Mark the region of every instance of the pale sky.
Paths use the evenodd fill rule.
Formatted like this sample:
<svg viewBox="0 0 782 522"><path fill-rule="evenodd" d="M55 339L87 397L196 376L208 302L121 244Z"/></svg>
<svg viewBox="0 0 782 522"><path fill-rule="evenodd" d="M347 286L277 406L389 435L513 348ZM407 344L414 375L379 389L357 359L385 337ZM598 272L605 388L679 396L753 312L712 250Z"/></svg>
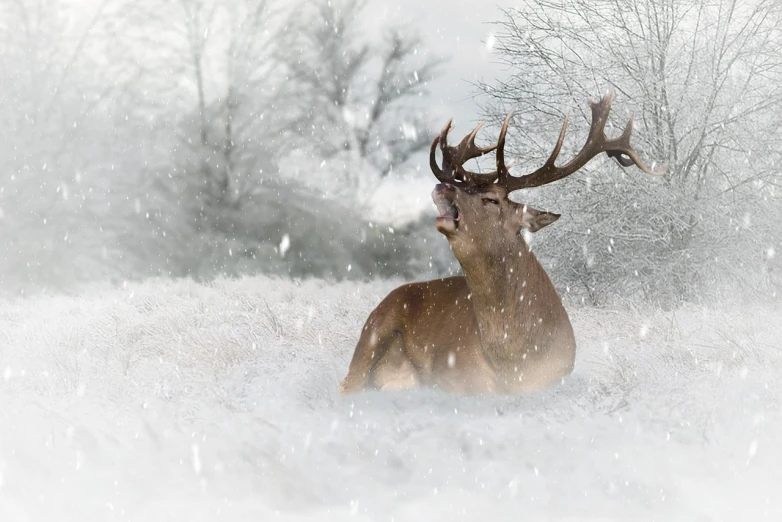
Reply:
<svg viewBox="0 0 782 522"><path fill-rule="evenodd" d="M442 111L445 118L454 117L457 127L471 127L478 115L477 106L470 96L474 91L470 83L482 78L489 80L497 77L502 70L486 44L494 27L490 23L503 18L497 2L476 0L369 0L369 11L377 22L379 28L389 23L394 24L408 25L424 36L430 52L436 56L449 59L442 69L442 75L431 87L432 97L439 106L437 112Z"/></svg>

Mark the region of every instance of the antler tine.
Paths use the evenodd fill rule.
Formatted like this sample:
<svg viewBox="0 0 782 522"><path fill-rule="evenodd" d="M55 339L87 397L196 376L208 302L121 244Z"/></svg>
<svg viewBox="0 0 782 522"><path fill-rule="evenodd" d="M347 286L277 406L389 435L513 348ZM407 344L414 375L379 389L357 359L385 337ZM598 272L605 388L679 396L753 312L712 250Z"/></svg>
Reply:
<svg viewBox="0 0 782 522"><path fill-rule="evenodd" d="M603 105L605 99L606 106L602 112L602 119L600 131L600 138L604 142L603 149L609 157L616 159L619 164L624 167L629 167L634 165L647 174L656 176L664 174L667 168L667 163L654 170L645 165L635 150L631 147L630 140L633 129L634 117L630 116L624 130L619 137L612 139L606 139L604 131L614 94L614 90L610 89L598 105ZM595 112L595 104L591 104L593 109L593 116Z"/></svg>
<svg viewBox="0 0 782 522"><path fill-rule="evenodd" d="M436 153L437 147L439 140L439 134L433 141L430 148L430 167L433 173L438 180L444 183L450 181L445 177L444 173L440 168L436 160Z"/></svg>
<svg viewBox="0 0 782 522"><path fill-rule="evenodd" d="M557 142L552 152L544 165L549 165L553 166L561 150L562 145L563 145L569 123L570 111L568 111L563 122Z"/></svg>
<svg viewBox="0 0 782 522"><path fill-rule="evenodd" d="M483 124L479 124L455 146L448 146L447 141L447 136L452 126L452 118L434 140L430 150L430 166L437 179L443 182L463 181L468 184L479 185L493 182L497 177L495 176L471 172L464 169L462 165L468 160L479 157L496 149L498 144L481 147L475 144L475 139ZM438 142L443 155L443 169L441 170L437 164L435 154Z"/></svg>
<svg viewBox="0 0 782 522"><path fill-rule="evenodd" d="M457 146L443 149L444 154L448 153L449 160L455 170L455 175L456 179L462 179L469 183L479 183L483 175L465 170L462 166L469 160L479 157L496 149L498 144L481 147L475 144L475 139L478 132L484 124L482 121L473 130L470 134L465 136Z"/></svg>
<svg viewBox="0 0 782 522"><path fill-rule="evenodd" d="M657 176L664 174L667 169L667 163L655 168L651 168L644 164L630 144L630 138L632 134L634 118L631 115L622 134L614 140L617 145L614 150L607 150L606 154L610 157L614 158L622 167L629 167L634 165L647 174Z"/></svg>
<svg viewBox="0 0 782 522"><path fill-rule="evenodd" d="M496 149L498 145L497 143L484 147L477 146L475 143L475 139L479 130L483 127L484 123L483 121L475 127L473 131L460 142L456 149L460 153L459 160L461 165L470 159L473 159L479 157Z"/></svg>
<svg viewBox="0 0 782 522"><path fill-rule="evenodd" d="M499 176L498 184L502 184L509 192L524 188L529 188L548 184L573 174L601 152L606 152L608 156L616 159L621 166L626 167L634 165L647 174L659 175L665 172L666 164L659 169L653 170L645 165L629 143L632 132L632 117L620 136L613 139L607 139L604 132L614 95L614 90L610 89L598 103L590 102L592 117L589 132L585 143L581 150L571 161L560 167L556 167L555 163L563 143L569 118L569 112L565 119L556 146L546 162L542 167L527 175L518 177L510 176L507 172ZM498 169L500 164L500 155L498 150ZM500 139L504 142L504 129Z"/></svg>
<svg viewBox="0 0 782 522"><path fill-rule="evenodd" d="M503 123L499 137L496 155L496 165L497 183L504 186L508 182L510 175L509 170L505 163L504 154L504 149L508 127L515 110L511 110L506 117Z"/></svg>
<svg viewBox="0 0 782 522"><path fill-rule="evenodd" d="M629 140L633 129L633 116L631 115L622 134L617 140L628 148L630 148ZM625 156L621 152L611 151L607 151L607 155L616 159L619 164L625 167L631 167L634 163L633 159Z"/></svg>
<svg viewBox="0 0 782 522"><path fill-rule="evenodd" d="M441 169L437 163L436 156L436 151L438 143L444 152L447 141L447 135L452 127L452 117L439 134L434 139L430 148L430 167L433 173L438 180L443 183L454 182L453 168L449 166L444 153L443 166L445 172Z"/></svg>
<svg viewBox="0 0 782 522"><path fill-rule="evenodd" d="M615 93L614 89L609 89L603 97L597 103L590 101L589 103L592 114L592 119L588 136L587 143L589 144L591 138L603 138L605 141L605 135L604 133L613 100Z"/></svg>

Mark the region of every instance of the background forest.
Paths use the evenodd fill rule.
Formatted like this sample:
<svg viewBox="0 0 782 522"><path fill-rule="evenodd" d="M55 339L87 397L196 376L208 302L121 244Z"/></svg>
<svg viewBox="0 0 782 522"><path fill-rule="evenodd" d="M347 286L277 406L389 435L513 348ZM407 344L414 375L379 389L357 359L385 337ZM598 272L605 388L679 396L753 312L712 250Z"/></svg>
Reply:
<svg viewBox="0 0 782 522"><path fill-rule="evenodd" d="M13 295L77 290L87 283L138 280L154 276L208 280L221 276L264 274L345 279L430 277L459 271L445 241L432 227L434 212L425 187L411 206L395 194L436 182L427 167L429 141L448 117L431 82L454 67L452 57L428 48L427 35L412 27L376 21L374 6L358 0L287 2L271 0L104 0L92 2L0 0L0 261L0 292ZM516 175L535 168L549 154L566 111L573 110L562 161L581 146L588 124L586 99L598 99L609 86L617 90L610 132L618 133L631 113L635 115L634 145L648 163L668 162L667 174L660 180L598 158L572 178L513 197L565 217L536 236L533 246L564 295L596 305L621 297L664 303L698 300L729 292L773 298L781 293L782 205L780 159L782 152L782 7L778 2L711 0L598 0L565 2L527 1L500 13L482 45L502 67L501 75L473 83L472 92L488 124L478 141L493 141L504 112L516 108L508 146ZM457 121L456 135L473 127L474 121Z"/></svg>

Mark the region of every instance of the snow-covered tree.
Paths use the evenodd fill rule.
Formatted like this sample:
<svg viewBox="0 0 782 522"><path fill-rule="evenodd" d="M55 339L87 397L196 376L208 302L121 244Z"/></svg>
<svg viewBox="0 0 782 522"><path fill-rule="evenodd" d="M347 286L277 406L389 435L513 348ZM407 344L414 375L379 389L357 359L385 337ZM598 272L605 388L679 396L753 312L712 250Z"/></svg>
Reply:
<svg viewBox="0 0 782 522"><path fill-rule="evenodd" d="M582 174L522 197L566 215L539 243L542 253L555 264L561 281L598 303L610 295L642 295L667 301L695 296L718 277L760 290L763 281L755 277L768 247L778 241L779 198L780 118L782 107L782 13L776 1L582 0L569 1L524 1L520 7L508 10L498 26L494 50L511 71L507 78L482 85L490 100L485 110L497 120L513 105L517 111L510 134L520 170L544 161L555 141L564 110L575 109L562 160L585 139L587 99L597 99L609 85L617 90L613 116L616 135L632 112L635 116L634 145L649 163L668 162L667 174L660 180L614 166L609 160L592 162Z"/></svg>
<svg viewBox="0 0 782 522"><path fill-rule="evenodd" d="M413 235L383 231L366 220L367 201L379 181L417 152L428 139L425 131L424 86L433 66L417 36L390 29L382 45L370 44L374 36L362 33L356 20L347 16L342 39L333 40L333 22L347 12L367 14L360 4L298 5L272 0L93 0L46 0L36 3L0 0L0 116L3 120L0 148L5 162L0 177L0 237L6 247L0 255L0 278L5 291L36 287L60 288L89 280L139 278L151 275L208 277L260 272L347 277L419 273L428 270L423 242ZM360 67L346 76L345 102L335 114L327 98L333 95L329 82L312 82L303 75L303 59L321 65L315 51L331 48L330 72L342 72L342 52L361 47ZM295 13L307 16L320 31L292 34ZM332 22L321 19L331 8ZM292 42L307 47L298 53Z"/></svg>
<svg viewBox="0 0 782 522"><path fill-rule="evenodd" d="M375 89L372 121L359 137L360 127L341 120L340 125L316 131L301 123L310 117L302 111L307 107L319 116L331 112L323 94L329 83L315 84L300 74L300 56L291 55L292 21L302 22L302 12L314 16L316 26L322 21L313 10L270 0L173 0L163 3L142 1L124 2L111 11L111 20L118 33L113 63L115 67L139 70L136 78L127 84L128 97L136 101L133 117L150 121L141 185L132 194L143 217L126 216L147 234L128 234L127 241L135 246L132 250L165 274L207 277L216 273L232 274L259 271L306 273L308 265L314 274L367 274L373 271L357 261L362 249L385 251L389 268L408 262L400 255L402 239L391 238L381 247L340 239L346 255L328 251L328 220L316 214L340 216L359 227L350 233L359 238L358 229L369 227L361 218L369 196L382 176L422 147L424 133L416 134L421 120L414 105L433 62L423 61L420 68L412 70L420 41L395 33L386 54L374 56L366 47L360 77L338 76L350 83L350 92L344 92L353 109L368 85ZM329 30L311 33L308 26L295 38L309 38L305 55L333 44L331 24ZM290 234L291 250L301 257L300 238L310 237L312 263L277 254L283 235ZM347 49L367 39L352 22L337 44ZM327 146L340 133L363 143L361 150ZM341 74L342 49L333 48L331 67ZM322 270L324 256L341 269ZM299 224L295 227L283 226L284 215ZM399 126L399 134L386 136L392 123ZM322 11L336 16L342 12L335 6ZM349 4L350 12L360 13L359 4ZM376 164L382 157L386 163L383 171ZM306 196L302 186L308 186L313 196ZM286 209L299 209L295 219ZM357 259L343 263L346 256Z"/></svg>
<svg viewBox="0 0 782 522"><path fill-rule="evenodd" d="M296 119L299 146L312 155L344 167L337 169L348 175L348 185L356 188L354 201L363 204L379 181L430 144L426 106L426 84L441 62L426 54L420 35L395 27L389 27L379 43L362 30L362 21L373 13L366 11L366 2L362 0L318 0L314 2L304 2L291 12L279 51L289 68L289 81L294 93L291 109Z"/></svg>
<svg viewBox="0 0 782 522"><path fill-rule="evenodd" d="M20 291L33 287L55 288L77 281L114 277L133 268L116 240L126 227L114 214L128 202L126 190L136 182L133 172L138 152L132 137L136 129L120 116L125 108L118 93L126 72L106 66L104 58L109 40L104 22L115 2L108 0L85 5L63 0L45 0L36 3L1 0L0 6L0 144L3 167L0 171L0 241L4 246L0 259L0 284L5 290Z"/></svg>

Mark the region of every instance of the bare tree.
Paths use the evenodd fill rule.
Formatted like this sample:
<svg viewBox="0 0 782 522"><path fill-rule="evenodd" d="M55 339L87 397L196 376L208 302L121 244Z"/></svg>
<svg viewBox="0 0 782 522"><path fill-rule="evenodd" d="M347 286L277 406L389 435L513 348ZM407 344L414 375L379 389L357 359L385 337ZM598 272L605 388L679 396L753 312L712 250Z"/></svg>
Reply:
<svg viewBox="0 0 782 522"><path fill-rule="evenodd" d="M37 3L3 0L0 4L0 115L0 150L4 163L0 178L0 240L5 246L0 271L3 288L20 291L36 287L54 288L95 278L113 277L128 267L115 242L123 224L114 219L111 211L123 202L124 196L118 194L115 174L134 156L135 147L128 137L127 127L119 126L113 98L118 79L113 69L102 67L101 57L106 40L103 23L114 2L103 0L86 9L65 0L43 0Z"/></svg>
<svg viewBox="0 0 782 522"><path fill-rule="evenodd" d="M277 9L268 0L173 0L168 2L127 2L114 13L116 25L124 30L115 56L128 67L140 64L139 78L128 88L138 102L135 116L153 121L145 181L135 190L155 235L151 250L166 249L174 273L204 272L200 264L219 250L234 251L238 257L253 249L247 244L259 223L250 223L245 207L249 202L256 204L262 193L262 185L275 171L280 141L285 139L286 120L283 116L284 75L274 54Z"/></svg>
<svg viewBox="0 0 782 522"><path fill-rule="evenodd" d="M261 271L278 273L344 276L412 273L404 252L422 246L400 234L390 233L364 223L361 208L347 209L278 175L280 170L299 171L310 180L314 171L285 157L293 150L306 150L305 159L319 166L329 148L319 146L346 129L357 156L373 170L386 172L420 148L418 96L428 73L416 40L394 32L380 55L368 46L359 71L348 77L347 112L367 114L366 125L338 126L300 127L308 118L301 108L311 106L319 116L326 104L312 84L300 84L293 65L279 50L290 5L272 0L96 0L87 8L77 0L0 1L0 152L6 165L0 173L0 238L7 247L0 255L0 285L5 289L65 286L81 281L165 275L205 277ZM364 41L364 35L356 33L354 43ZM284 236L289 247L280 248Z"/></svg>
<svg viewBox="0 0 782 522"><path fill-rule="evenodd" d="M736 284L757 284L748 277L763 248L774 241L761 216L772 209L767 202L779 185L780 128L778 123L782 108L782 7L775 1L582 0L563 2L545 0L524 2L520 8L507 10L505 20L499 23L496 52L512 72L507 79L481 86L493 101L486 110L496 118L510 103L517 106L515 154L534 160L548 154L537 145L556 132L564 108L587 109L578 99L597 95L611 84L636 118L635 146L649 159L668 162L667 174L660 183L635 178L632 183L619 181L607 165L592 166L590 175L562 182L558 193L546 201L576 222L590 224L586 236L576 232L576 227L551 227L556 239L545 255L569 276L569 285L583 288L593 301L602 301L609 291L634 292L653 297L672 293L679 297L693 297L701 286L727 271Z"/></svg>
<svg viewBox="0 0 782 522"><path fill-rule="evenodd" d="M127 50L142 66L145 85L156 94L171 92L165 97L166 111L177 114L174 123L164 119L162 131L171 134L172 129L176 130L176 144L183 156L189 156L185 183L198 185L206 206L240 206L261 180L260 171L270 169L276 161L268 156L275 148L286 123L274 113L282 98L281 81L282 74L273 55L276 11L268 0L244 0L237 2L221 0L174 0L161 6L156 2L130 2L118 16L131 23L133 29L126 40ZM174 91L165 85L178 86Z"/></svg>
<svg viewBox="0 0 782 522"><path fill-rule="evenodd" d="M319 0L302 4L292 12L285 33L284 43L280 48L281 56L290 67L290 81L296 93L297 104L291 108L296 111L298 131L304 143L316 157L327 158L346 157L349 185L373 185L375 180L361 180L360 171L374 170L379 178L385 177L429 145L428 124L423 97L426 93L426 84L441 62L425 54L420 36L390 27L381 43L375 45L361 30L366 4L365 0Z"/></svg>

